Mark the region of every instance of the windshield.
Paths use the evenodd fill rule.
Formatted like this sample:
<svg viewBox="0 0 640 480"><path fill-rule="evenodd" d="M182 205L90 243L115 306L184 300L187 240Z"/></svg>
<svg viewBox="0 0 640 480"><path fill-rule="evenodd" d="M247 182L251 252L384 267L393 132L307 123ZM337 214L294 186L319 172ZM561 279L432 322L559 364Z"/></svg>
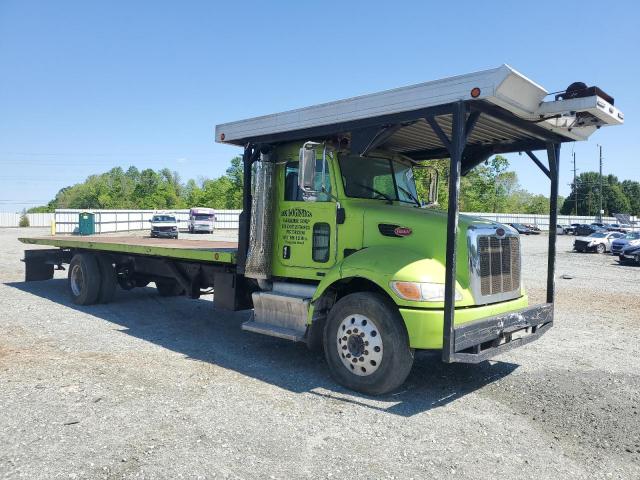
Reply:
<svg viewBox="0 0 640 480"><path fill-rule="evenodd" d="M152 218L152 222L176 222L175 217L164 215L157 215Z"/></svg>
<svg viewBox="0 0 640 480"><path fill-rule="evenodd" d="M605 233L594 233L590 235L590 237L597 238L603 238L607 236L607 234Z"/></svg>
<svg viewBox="0 0 640 480"><path fill-rule="evenodd" d="M194 220L206 221L214 219L212 214L197 214L192 216Z"/></svg>
<svg viewBox="0 0 640 480"><path fill-rule="evenodd" d="M340 166L346 195L350 197L399 201L419 205L411 164L407 161L393 160L383 158L367 157L361 157L356 155L340 156Z"/></svg>
<svg viewBox="0 0 640 480"><path fill-rule="evenodd" d="M624 236L624 238L629 240L640 239L640 232L631 232Z"/></svg>

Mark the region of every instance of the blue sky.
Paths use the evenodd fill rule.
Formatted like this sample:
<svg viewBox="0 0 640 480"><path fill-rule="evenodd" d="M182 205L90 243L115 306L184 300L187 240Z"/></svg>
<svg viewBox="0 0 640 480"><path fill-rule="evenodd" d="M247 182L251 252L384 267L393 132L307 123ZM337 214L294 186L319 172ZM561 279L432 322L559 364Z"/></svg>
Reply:
<svg viewBox="0 0 640 480"><path fill-rule="evenodd" d="M615 97L616 104L625 112L625 126L600 130L587 142L564 145L561 169L561 193L567 195L571 178L570 155L575 148L580 171L598 169L597 143L604 146L605 172L640 181L640 167L637 158L640 63L640 5L633 1L603 2L483 2L419 2L329 1L315 2L113 1L109 2L0 0L0 211L13 211L50 200L60 188L117 165L175 169L184 179L222 175L237 148L214 144L213 129L216 124L483 69L507 63L552 91L561 90L575 80L597 85ZM522 185L532 192L548 193L548 183L525 156L510 157Z"/></svg>

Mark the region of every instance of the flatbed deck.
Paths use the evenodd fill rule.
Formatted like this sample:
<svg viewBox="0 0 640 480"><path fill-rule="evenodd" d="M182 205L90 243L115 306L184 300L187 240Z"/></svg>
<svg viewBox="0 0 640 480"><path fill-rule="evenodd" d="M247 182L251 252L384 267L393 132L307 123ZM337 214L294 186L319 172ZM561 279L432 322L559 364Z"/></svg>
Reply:
<svg viewBox="0 0 640 480"><path fill-rule="evenodd" d="M205 262L235 264L238 245L234 242L201 240L165 239L145 237L121 236L81 236L57 235L55 236L31 237L18 238L21 242L27 244L44 245L62 248L69 248L134 254Z"/></svg>

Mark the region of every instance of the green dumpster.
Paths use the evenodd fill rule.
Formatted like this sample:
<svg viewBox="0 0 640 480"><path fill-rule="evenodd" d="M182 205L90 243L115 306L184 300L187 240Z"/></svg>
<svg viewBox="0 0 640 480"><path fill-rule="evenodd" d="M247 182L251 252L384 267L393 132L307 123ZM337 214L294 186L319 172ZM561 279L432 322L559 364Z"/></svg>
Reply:
<svg viewBox="0 0 640 480"><path fill-rule="evenodd" d="M95 214L88 212L83 212L79 214L79 228L78 233L81 235L91 235L95 234Z"/></svg>

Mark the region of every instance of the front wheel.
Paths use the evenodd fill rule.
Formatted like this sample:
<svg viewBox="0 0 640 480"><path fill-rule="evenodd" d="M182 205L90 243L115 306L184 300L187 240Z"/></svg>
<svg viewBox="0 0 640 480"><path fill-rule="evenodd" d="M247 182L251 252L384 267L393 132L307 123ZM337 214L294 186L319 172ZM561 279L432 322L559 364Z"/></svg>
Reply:
<svg viewBox="0 0 640 480"><path fill-rule="evenodd" d="M596 248L597 253L600 254L604 254L606 250L606 248L604 244L598 244Z"/></svg>
<svg viewBox="0 0 640 480"><path fill-rule="evenodd" d="M350 389L370 395L378 395L391 392L403 384L410 372L413 362L413 352L409 346L408 336L401 317L396 307L379 294L370 292L360 292L345 296L336 303L329 313L324 332L324 347L325 355L331 374L338 383Z"/></svg>

